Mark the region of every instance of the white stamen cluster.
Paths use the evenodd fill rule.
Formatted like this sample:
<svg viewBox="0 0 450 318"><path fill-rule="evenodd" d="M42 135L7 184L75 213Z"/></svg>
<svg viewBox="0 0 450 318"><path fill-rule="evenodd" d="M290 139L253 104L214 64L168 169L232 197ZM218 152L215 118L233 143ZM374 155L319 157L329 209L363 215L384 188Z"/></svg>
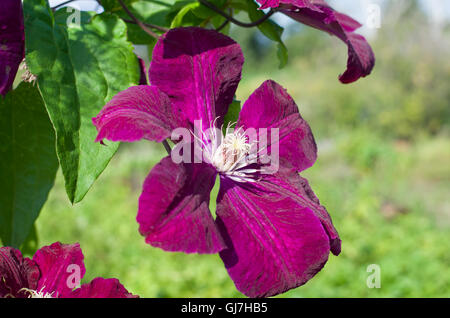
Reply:
<svg viewBox="0 0 450 318"><path fill-rule="evenodd" d="M39 291L26 288L22 288L21 291L25 291L29 293L29 297L27 298L54 298L53 295L53 291L52 293L48 293L43 291L44 287Z"/></svg>
<svg viewBox="0 0 450 318"><path fill-rule="evenodd" d="M224 175L237 182L252 182L257 181L256 173L260 172L260 169L254 169L247 167L256 162L257 155L255 150L256 142L253 143L249 142L248 138L240 126L237 130L230 129L233 124L228 124L225 135L223 133L223 129L214 128L217 117L206 134L204 131L201 137L195 136L202 146L203 159L208 163L215 167L220 174Z"/></svg>

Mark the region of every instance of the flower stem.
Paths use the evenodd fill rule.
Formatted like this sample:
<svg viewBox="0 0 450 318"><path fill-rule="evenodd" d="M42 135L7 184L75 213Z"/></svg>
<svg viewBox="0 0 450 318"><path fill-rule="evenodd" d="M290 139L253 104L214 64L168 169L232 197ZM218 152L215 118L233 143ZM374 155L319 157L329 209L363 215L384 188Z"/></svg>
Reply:
<svg viewBox="0 0 450 318"><path fill-rule="evenodd" d="M230 21L227 19L225 19L225 20L220 26L216 28L216 31L220 32L218 31L220 31L228 25ZM229 10L229 15L232 16L232 12L233 12L231 8Z"/></svg>
<svg viewBox="0 0 450 318"><path fill-rule="evenodd" d="M223 28L227 26L230 21L229 20L225 20L220 26L216 28L216 32L217 30L218 32L222 30Z"/></svg>
<svg viewBox="0 0 450 318"><path fill-rule="evenodd" d="M162 143L165 149L170 156L171 153L171 148L167 141L168 140L163 140Z"/></svg>
<svg viewBox="0 0 450 318"><path fill-rule="evenodd" d="M134 16L134 15L128 8L124 3L122 0L118 0L118 1L124 10L137 25L148 34L154 38L159 40L159 36L151 30L142 22Z"/></svg>
<svg viewBox="0 0 450 318"><path fill-rule="evenodd" d="M150 28L152 28L162 32L167 32L169 29L158 25L147 23L142 22L144 25ZM121 19L125 22L127 23L138 24L133 20L125 19Z"/></svg>

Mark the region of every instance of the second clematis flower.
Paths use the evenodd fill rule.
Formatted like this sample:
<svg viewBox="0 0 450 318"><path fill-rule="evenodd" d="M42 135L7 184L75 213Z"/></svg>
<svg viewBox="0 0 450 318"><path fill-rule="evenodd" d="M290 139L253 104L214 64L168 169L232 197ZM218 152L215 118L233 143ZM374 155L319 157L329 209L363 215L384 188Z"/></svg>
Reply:
<svg viewBox="0 0 450 318"><path fill-rule="evenodd" d="M192 27L171 29L159 39L154 49L149 74L151 84L132 87L116 95L93 120L98 132L97 141L104 140L133 142L143 138L160 142L170 137L177 128L201 132L195 137L200 140L203 162L177 162L169 155L154 167L146 178L140 198L137 218L140 232L151 245L169 251L180 251L188 253L219 253L238 290L251 297L264 297L276 295L306 283L325 265L330 252L339 255L341 246L339 237L329 215L299 172L313 165L316 159L316 145L308 123L302 118L294 101L282 87L273 81L265 81L244 103L234 130L219 138L208 138L207 130L221 127L238 85L244 60L240 46L230 38L215 31ZM260 152L252 152L252 141L243 132L253 129L255 141L260 142L259 128L278 131L276 144L267 143L266 150L278 149L278 169L270 173L265 173L263 163L241 160L253 155L257 160ZM215 219L209 209L210 194L217 176L221 179Z"/></svg>
<svg viewBox="0 0 450 318"><path fill-rule="evenodd" d="M129 293L120 283L117 279L106 279L98 277L94 279L88 284L83 284L78 288L79 283L85 273L85 267L83 261L83 255L79 244L62 244L58 242L43 247L36 252L32 259L24 258L19 250L11 247L0 247L0 298L132 298L137 297Z"/></svg>

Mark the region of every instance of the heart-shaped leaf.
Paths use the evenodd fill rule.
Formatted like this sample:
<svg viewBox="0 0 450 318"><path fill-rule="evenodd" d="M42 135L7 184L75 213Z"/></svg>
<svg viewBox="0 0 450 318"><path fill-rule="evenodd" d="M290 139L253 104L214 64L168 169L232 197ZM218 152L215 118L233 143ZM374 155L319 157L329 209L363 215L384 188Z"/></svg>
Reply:
<svg viewBox="0 0 450 318"><path fill-rule="evenodd" d="M127 40L127 29L125 23L114 15L106 14L95 16L87 24L85 18L80 18L81 24L72 23L71 15L75 13L66 13L62 10L57 11L57 20L45 0L24 0L24 7L26 42L26 58L30 71L37 76L37 81L48 112L56 131L56 150L65 180L66 191L71 202L75 203L80 201L106 166L118 148L118 143L107 143L106 146L94 142L97 132L91 120L115 94L139 82L140 71L137 59L133 52L133 47Z"/></svg>

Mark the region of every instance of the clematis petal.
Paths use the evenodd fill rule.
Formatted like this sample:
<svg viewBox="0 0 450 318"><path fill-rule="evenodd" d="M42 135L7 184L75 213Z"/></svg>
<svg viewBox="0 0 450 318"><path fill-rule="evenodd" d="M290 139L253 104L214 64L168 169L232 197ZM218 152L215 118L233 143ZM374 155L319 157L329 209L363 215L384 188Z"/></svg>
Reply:
<svg viewBox="0 0 450 318"><path fill-rule="evenodd" d="M44 293L48 293L55 297L59 297L71 292L73 288L70 287L68 283L71 275L75 274L75 275L79 274L79 279L81 280L85 273L85 268L83 260L84 256L83 255L79 243L71 244L61 244L59 241L48 246L43 247L36 252L33 259L39 267L41 274L38 285L37 290Z"/></svg>
<svg viewBox="0 0 450 318"><path fill-rule="evenodd" d="M209 166L205 164L175 164L170 157L166 157L152 169L143 186L143 191L139 199L139 207L137 220L140 225L139 230L142 235L146 237L146 242L151 245L169 251L181 251L189 253L215 253L226 247L217 229L209 209L209 202L210 192L214 185L216 172Z"/></svg>
<svg viewBox="0 0 450 318"><path fill-rule="evenodd" d="M341 241L337 231L333 224L330 216L325 208L321 205L319 200L309 185L308 181L297 173L294 173L288 169L283 168L275 175L269 175L265 176L266 181L269 181L266 184L268 188L281 194L292 198L302 206L306 206L312 210L314 214L321 222L329 238L331 252L335 255L339 255L341 251Z"/></svg>
<svg viewBox="0 0 450 318"><path fill-rule="evenodd" d="M27 258L23 258L21 253L19 250L9 247L0 247L0 298L7 297L28 297L28 293L22 289L36 289L40 274L38 266L31 260Z"/></svg>
<svg viewBox="0 0 450 318"><path fill-rule="evenodd" d="M316 0L257 0L261 5L262 6L258 9L275 8L279 7L280 3L286 3L294 5L297 7L302 8L308 8L312 10L322 12L321 9L314 4Z"/></svg>
<svg viewBox="0 0 450 318"><path fill-rule="evenodd" d="M2 0L0 4L0 95L5 95L11 88L13 83L19 66L24 57L24 49L25 45L23 17L21 0Z"/></svg>
<svg viewBox="0 0 450 318"><path fill-rule="evenodd" d="M241 77L241 72L244 59L240 46L230 38L218 32L195 27L173 29L164 34L158 41L153 51L153 55L149 71L149 77L151 85L155 85L168 95L175 106L191 124L195 120L202 120L202 128L207 129L218 116L217 125L220 126L231 102Z"/></svg>
<svg viewBox="0 0 450 318"><path fill-rule="evenodd" d="M168 97L162 92L158 88L145 85L140 85L131 87L119 93L113 97L111 101L107 103L97 116L93 119L93 123L96 127L98 131L98 135L95 141L100 141L105 138L112 141L122 141L131 142L139 140L143 138L160 142L169 137L173 129L178 127L178 116L175 112Z"/></svg>
<svg viewBox="0 0 450 318"><path fill-rule="evenodd" d="M333 9L323 0L305 0L301 1L297 0L280 0L279 11L302 23L334 35L341 39L348 47L348 52L347 69L338 79L343 83L350 83L355 81L370 74L375 64L375 56L370 46L364 37L353 32L361 26L358 22L346 15L338 12Z"/></svg>
<svg viewBox="0 0 450 318"><path fill-rule="evenodd" d="M275 8L279 6L279 0L260 0L258 1L261 5L259 9L263 10L264 9L271 8Z"/></svg>
<svg viewBox="0 0 450 318"><path fill-rule="evenodd" d="M276 295L304 284L316 274L326 263L330 251L329 238L320 221L310 206L303 204L291 195L286 195L272 189L273 184L283 183L273 176L269 179L264 179L257 183L245 184L237 183L225 178L221 178L221 186L218 197L216 221L227 244L228 248L219 253L238 290L250 297L267 297Z"/></svg>
<svg viewBox="0 0 450 318"><path fill-rule="evenodd" d="M138 298L138 297L128 292L122 284L116 279L106 279L97 277L87 284L84 284L79 288L75 290L71 293L65 296L67 298Z"/></svg>
<svg viewBox="0 0 450 318"><path fill-rule="evenodd" d="M263 83L249 98L244 104L240 113L237 126L245 129L254 128L258 134L260 128L268 128L267 132L268 152L271 152L271 129L275 128L279 129L279 154L280 160L283 160L293 166L296 170L301 171L312 166L317 157L317 150L315 141L308 123L302 118L294 101L284 88L274 81L268 80Z"/></svg>

